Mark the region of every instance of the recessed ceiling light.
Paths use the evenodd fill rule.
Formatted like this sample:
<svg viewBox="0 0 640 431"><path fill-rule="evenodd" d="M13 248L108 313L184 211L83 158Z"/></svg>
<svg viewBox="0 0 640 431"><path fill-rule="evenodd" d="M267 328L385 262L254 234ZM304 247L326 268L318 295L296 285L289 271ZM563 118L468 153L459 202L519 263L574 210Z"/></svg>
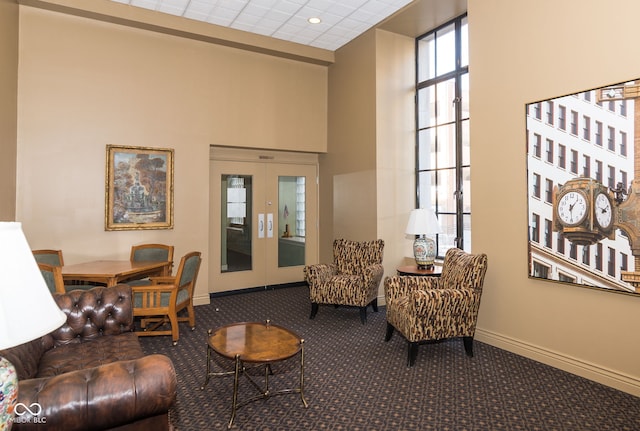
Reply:
<svg viewBox="0 0 640 431"><path fill-rule="evenodd" d="M321 21L321 19L317 17L312 17L308 19L308 22L312 24L319 24Z"/></svg>

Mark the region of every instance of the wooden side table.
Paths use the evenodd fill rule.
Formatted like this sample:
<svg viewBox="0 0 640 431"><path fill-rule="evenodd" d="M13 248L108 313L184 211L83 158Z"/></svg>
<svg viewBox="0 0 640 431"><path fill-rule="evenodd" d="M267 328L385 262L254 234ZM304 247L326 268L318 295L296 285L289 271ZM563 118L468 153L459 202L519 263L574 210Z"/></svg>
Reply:
<svg viewBox="0 0 640 431"><path fill-rule="evenodd" d="M434 266L434 268L429 270L425 269L420 269L415 265L410 265L406 266L401 266L397 268L397 274L400 276L427 276L438 277L441 275L442 267L440 266Z"/></svg>
<svg viewBox="0 0 640 431"><path fill-rule="evenodd" d="M248 322L234 323L217 329L208 331L206 379L201 389L205 387L211 377L222 376L234 374L234 381L231 417L228 424L228 430L232 427L238 409L247 403L281 394L299 394L304 407L308 408L308 404L304 396L304 340L290 330L278 325L272 325L269 320L265 322ZM272 373L271 363L285 360L299 354L300 358L300 374L299 387L272 391L269 387L269 377ZM221 356L235 361L234 371L211 372L212 351ZM238 403L239 384L239 376L243 374L260 394ZM264 386L262 387L246 373L245 363L251 363L264 366Z"/></svg>

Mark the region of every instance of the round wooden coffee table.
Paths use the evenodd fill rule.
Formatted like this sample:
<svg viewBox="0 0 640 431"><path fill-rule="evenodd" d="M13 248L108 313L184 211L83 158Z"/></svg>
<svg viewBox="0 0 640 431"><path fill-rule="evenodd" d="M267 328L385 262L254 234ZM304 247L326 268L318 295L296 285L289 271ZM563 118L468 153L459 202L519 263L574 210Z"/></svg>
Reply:
<svg viewBox="0 0 640 431"><path fill-rule="evenodd" d="M280 394L299 393L304 407L308 408L308 404L304 396L304 341L298 335L286 328L272 324L268 320L264 322L244 322L231 324L217 329L208 331L207 364L207 373L205 381L201 389L208 383L210 377L215 376L234 375L232 410L228 428L232 427L237 409L250 402ZM282 361L293 357L300 353L300 372L299 387L271 392L269 388L269 375L272 374L270 363ZM242 374L249 380L258 391L260 395L238 403L238 392L239 378ZM218 372L211 372L211 352L235 361L234 371ZM264 378L264 388L253 381L246 371L245 363L264 365L265 369Z"/></svg>

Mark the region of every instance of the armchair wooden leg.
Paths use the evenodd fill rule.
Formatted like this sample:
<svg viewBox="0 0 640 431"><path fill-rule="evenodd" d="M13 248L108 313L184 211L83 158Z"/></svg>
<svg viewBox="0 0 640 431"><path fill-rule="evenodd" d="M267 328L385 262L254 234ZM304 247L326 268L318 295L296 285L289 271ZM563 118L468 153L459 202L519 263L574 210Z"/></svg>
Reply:
<svg viewBox="0 0 640 431"><path fill-rule="evenodd" d="M366 312L367 306L363 306L365 307L360 307L360 318L363 325L366 324L367 318L367 310Z"/></svg>
<svg viewBox="0 0 640 431"><path fill-rule="evenodd" d="M394 327L389 323L387 321L387 325L385 337L385 342L388 342L392 337L394 331Z"/></svg>
<svg viewBox="0 0 640 431"><path fill-rule="evenodd" d="M312 306L311 309L310 319L314 319L318 311L319 306L318 303L312 303L311 306Z"/></svg>
<svg viewBox="0 0 640 431"><path fill-rule="evenodd" d="M195 313L194 309L193 304L189 304L187 308L188 316L188 320L190 327L192 331L195 331Z"/></svg>
<svg viewBox="0 0 640 431"><path fill-rule="evenodd" d="M409 342L408 347L408 361L407 366L410 367L414 365L417 356L419 343L415 342Z"/></svg>
<svg viewBox="0 0 640 431"><path fill-rule="evenodd" d="M171 332L173 344L174 346L177 345L179 338L179 334L178 319L176 315L171 314L169 316L168 315L171 327Z"/></svg>
<svg viewBox="0 0 640 431"><path fill-rule="evenodd" d="M463 342L466 353L469 357L473 357L473 337L472 337L466 336L468 337L463 337Z"/></svg>
<svg viewBox="0 0 640 431"><path fill-rule="evenodd" d="M372 307L374 312L378 312L378 305L377 298L375 298L371 303Z"/></svg>

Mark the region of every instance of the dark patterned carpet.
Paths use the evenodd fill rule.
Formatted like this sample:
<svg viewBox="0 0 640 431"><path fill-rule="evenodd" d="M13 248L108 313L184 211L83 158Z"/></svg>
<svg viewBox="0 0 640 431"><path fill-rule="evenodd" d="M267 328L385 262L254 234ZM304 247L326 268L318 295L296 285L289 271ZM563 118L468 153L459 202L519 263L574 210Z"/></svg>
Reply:
<svg viewBox="0 0 640 431"><path fill-rule="evenodd" d="M233 382L231 377L212 378L205 390L199 390L205 378L207 329L241 321L261 321L269 319L298 333L305 341L305 394L310 407L305 409L298 395L280 395L248 404L238 410L233 429L240 430L460 430L584 430L602 431L640 430L640 398L616 390L476 341L473 359L465 355L461 339L420 346L416 364L411 368L406 367L406 341L396 332L391 341L385 342L385 307L375 314L369 309L367 325L361 324L357 309L321 306L315 320L309 320L310 305L307 286L244 293L214 298L210 305L196 307L197 328L193 333L182 323L179 344L174 347L169 337L142 337L141 342L146 353L164 353L173 360L178 376L178 398L170 417L177 431L225 430L230 417ZM286 362L274 364L271 385L272 390L296 385L299 371L297 357ZM246 380L241 380L240 399L255 395L256 391ZM219 361L231 369L232 363Z"/></svg>

